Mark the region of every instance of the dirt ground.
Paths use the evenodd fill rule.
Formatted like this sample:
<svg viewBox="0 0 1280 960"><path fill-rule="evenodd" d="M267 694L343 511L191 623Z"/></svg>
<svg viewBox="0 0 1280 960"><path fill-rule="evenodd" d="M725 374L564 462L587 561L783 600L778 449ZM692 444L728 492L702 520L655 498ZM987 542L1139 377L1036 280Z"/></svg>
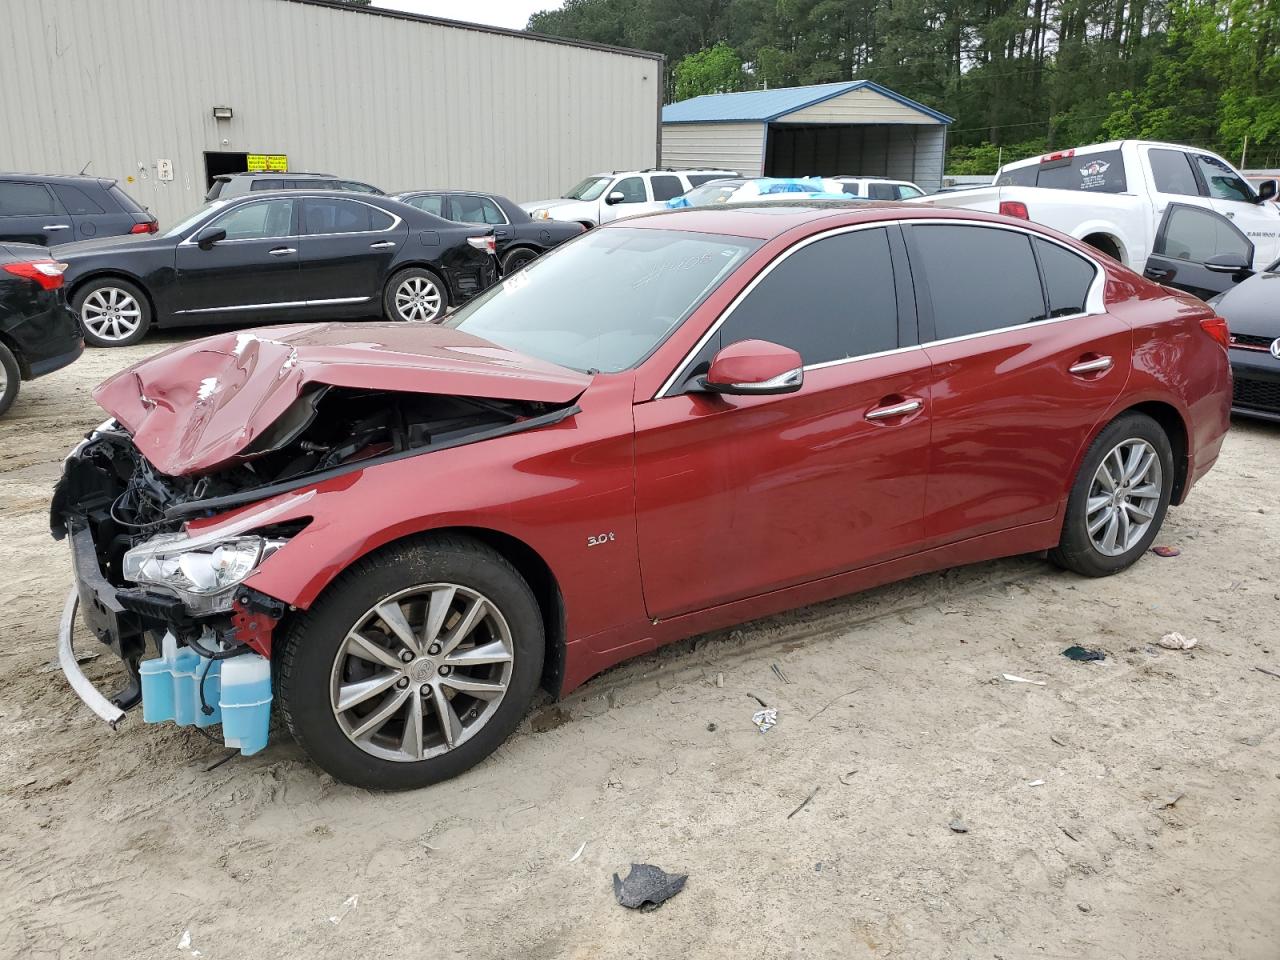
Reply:
<svg viewBox="0 0 1280 960"><path fill-rule="evenodd" d="M319 773L280 728L266 752L209 769L227 753L190 730L144 724L136 713L114 735L77 700L55 667L55 624L69 581L68 550L48 537L46 504L64 452L101 417L88 392L105 374L166 344L155 337L136 349L90 352L75 367L28 385L0 427L0 500L4 518L0 664L0 955L18 958L284 957L633 958L1258 958L1280 957L1280 675L1280 639L1280 428L1238 420L1216 469L1168 519L1161 540L1183 550L1175 560L1149 556L1121 576L1089 582L1027 557L945 572L683 643L598 677L559 705L541 705L499 753L462 778L419 792L383 796L346 787ZM627 912L615 902L610 877L636 860L690 875L686 890L654 913ZM779 710L779 725L762 736L751 723L757 696ZM1162 651L1153 642L1172 629L1201 640L1193 652ZM1072 663L1060 652L1075 642L1107 651L1106 663ZM106 656L85 668L96 678L110 673ZM1043 686L999 680L1006 673L1042 681Z"/></svg>

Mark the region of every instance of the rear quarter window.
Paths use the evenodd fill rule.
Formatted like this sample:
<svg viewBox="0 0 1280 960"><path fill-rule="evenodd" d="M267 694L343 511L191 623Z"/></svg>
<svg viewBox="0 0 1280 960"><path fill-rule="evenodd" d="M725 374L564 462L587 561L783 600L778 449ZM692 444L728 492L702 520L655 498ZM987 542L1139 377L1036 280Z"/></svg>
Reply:
<svg viewBox="0 0 1280 960"><path fill-rule="evenodd" d="M146 215L147 211L117 185L113 184L106 189L108 194L124 211L129 213ZM207 199L213 199L217 196L214 191L220 189L222 181L216 181Z"/></svg>
<svg viewBox="0 0 1280 960"><path fill-rule="evenodd" d="M1096 267L1086 259L1054 243L1036 238L1035 243L1044 279L1045 290L1049 303L1049 317L1062 317L1085 312L1089 293L1097 273Z"/></svg>

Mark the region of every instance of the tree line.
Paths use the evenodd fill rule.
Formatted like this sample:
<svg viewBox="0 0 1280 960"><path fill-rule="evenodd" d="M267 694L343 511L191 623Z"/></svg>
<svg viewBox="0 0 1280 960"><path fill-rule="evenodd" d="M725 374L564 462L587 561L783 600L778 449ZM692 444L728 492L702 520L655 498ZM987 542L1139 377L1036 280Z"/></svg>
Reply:
<svg viewBox="0 0 1280 960"><path fill-rule="evenodd" d="M950 132L949 173L992 173L997 163L1105 139L1135 137L1175 141L1212 149L1248 167L1280 167L1280 0L567 0L562 8L533 14L528 30L655 51L665 54L667 102L701 94L861 79L872 80L956 118Z"/></svg>

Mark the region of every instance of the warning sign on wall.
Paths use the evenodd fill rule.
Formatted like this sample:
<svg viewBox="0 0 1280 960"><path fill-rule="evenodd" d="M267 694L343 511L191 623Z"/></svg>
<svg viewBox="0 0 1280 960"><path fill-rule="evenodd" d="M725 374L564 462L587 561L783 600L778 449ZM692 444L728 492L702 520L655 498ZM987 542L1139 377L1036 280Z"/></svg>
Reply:
<svg viewBox="0 0 1280 960"><path fill-rule="evenodd" d="M288 172L288 167L287 155L268 155L248 154L247 159L247 171L252 172Z"/></svg>

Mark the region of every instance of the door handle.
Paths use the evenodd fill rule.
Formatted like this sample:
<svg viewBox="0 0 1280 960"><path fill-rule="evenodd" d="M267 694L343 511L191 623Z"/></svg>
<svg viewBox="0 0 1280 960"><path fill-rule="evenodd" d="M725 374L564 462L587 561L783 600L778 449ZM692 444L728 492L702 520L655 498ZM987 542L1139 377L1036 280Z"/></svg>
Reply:
<svg viewBox="0 0 1280 960"><path fill-rule="evenodd" d="M894 404L874 408L865 414L865 418L873 421L903 416L920 410L924 403L919 399L910 399Z"/></svg>
<svg viewBox="0 0 1280 960"><path fill-rule="evenodd" d="M297 252L295 248L285 247L280 247L278 248L274 248L269 251L269 255L277 257L293 254Z"/></svg>
<svg viewBox="0 0 1280 960"><path fill-rule="evenodd" d="M69 225L61 224L55 224L51 225L44 225L41 229L48 232L60 231L69 229Z"/></svg>
<svg viewBox="0 0 1280 960"><path fill-rule="evenodd" d="M370 244L370 249L386 249L395 247L396 243L392 241L381 241Z"/></svg>
<svg viewBox="0 0 1280 960"><path fill-rule="evenodd" d="M1080 375L1097 372L1102 372L1110 369L1113 365L1113 359L1109 356L1100 356L1095 359L1079 361L1069 367L1069 372L1074 375Z"/></svg>

